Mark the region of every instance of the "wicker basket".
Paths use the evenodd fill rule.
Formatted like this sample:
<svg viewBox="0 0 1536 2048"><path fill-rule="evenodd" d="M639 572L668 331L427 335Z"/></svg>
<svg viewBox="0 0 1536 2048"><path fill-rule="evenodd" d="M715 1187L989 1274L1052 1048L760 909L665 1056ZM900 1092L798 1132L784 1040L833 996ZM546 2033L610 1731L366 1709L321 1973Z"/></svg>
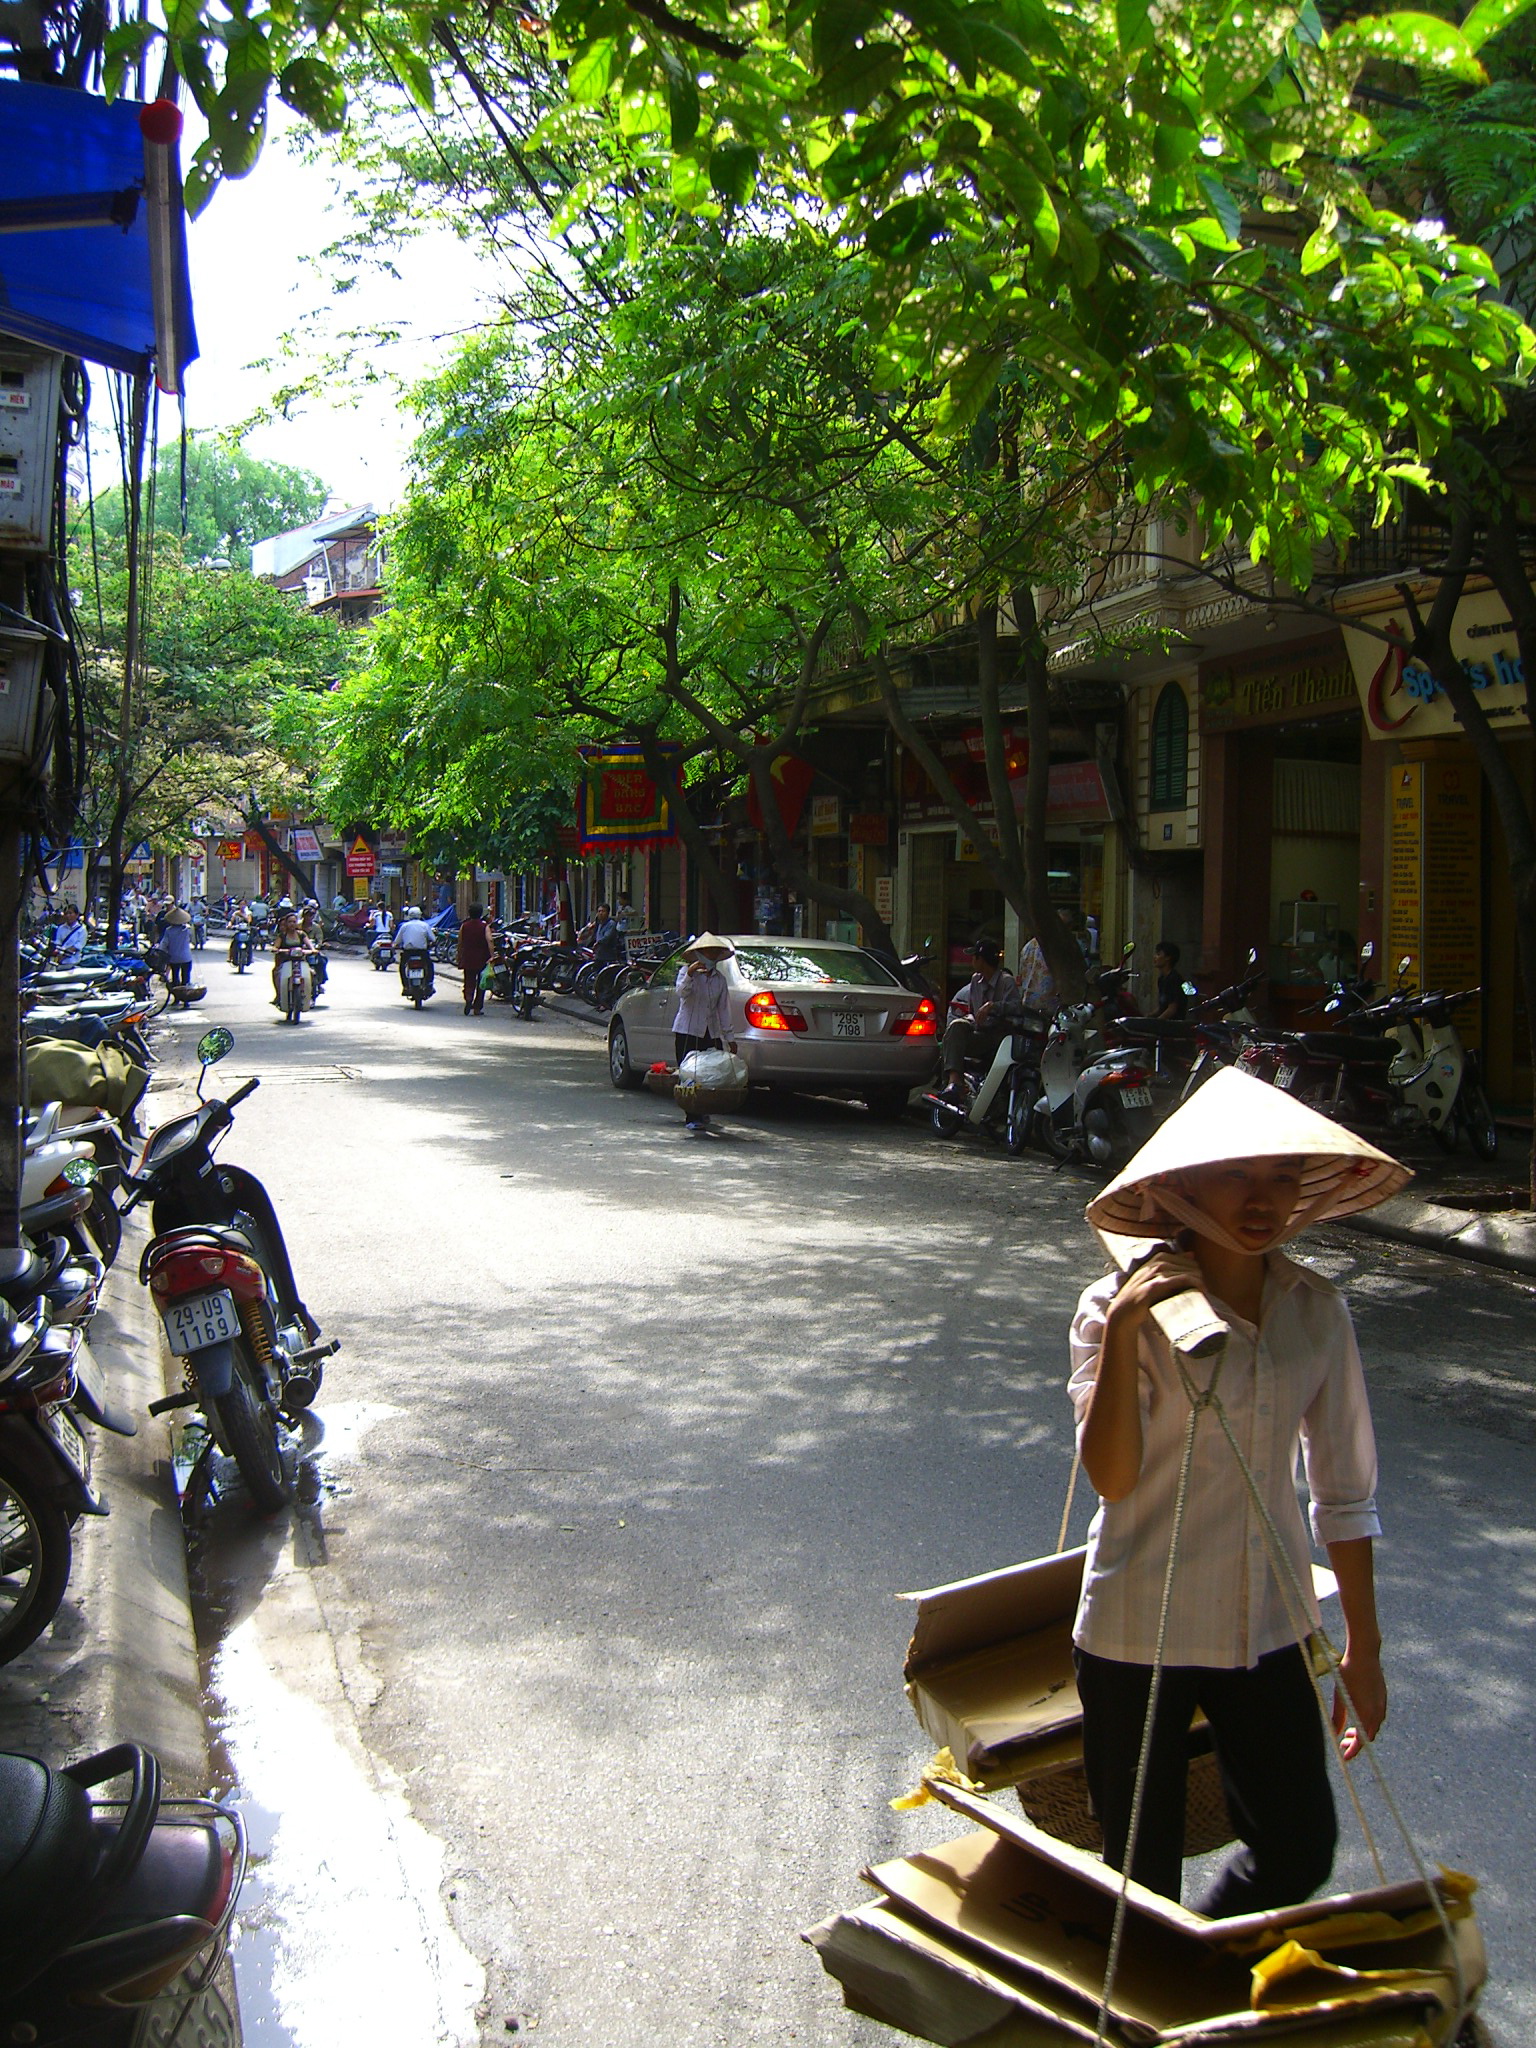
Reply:
<svg viewBox="0 0 1536 2048"><path fill-rule="evenodd" d="M746 1088L710 1088L678 1082L674 1090L674 1099L689 1117L718 1113L727 1113L739 1110L745 1105L748 1092Z"/></svg>
<svg viewBox="0 0 1536 2048"><path fill-rule="evenodd" d="M1092 1812L1084 1768L1080 1761L1020 1782L1016 1788L1026 1817L1045 1832L1076 1847L1098 1853L1103 1847L1102 1831ZM1207 1854L1235 1840L1235 1832L1228 1812L1216 1757L1207 1746L1192 1754L1189 1765L1184 1852L1187 1857Z"/></svg>

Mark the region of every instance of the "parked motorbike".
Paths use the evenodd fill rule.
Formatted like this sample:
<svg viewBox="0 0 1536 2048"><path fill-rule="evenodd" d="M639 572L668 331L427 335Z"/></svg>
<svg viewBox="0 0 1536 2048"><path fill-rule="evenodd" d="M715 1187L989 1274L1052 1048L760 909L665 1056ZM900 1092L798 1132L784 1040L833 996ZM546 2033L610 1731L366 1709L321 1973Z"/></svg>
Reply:
<svg viewBox="0 0 1536 2048"><path fill-rule="evenodd" d="M0 1580L0 1663L9 1662L36 1639L58 1612L72 1569L72 1526L83 1514L105 1516L108 1506L89 1486L90 1447L71 1407L77 1390L76 1361L81 1346L78 1327L52 1328L46 1303L39 1295L23 1316L0 1304Z"/></svg>
<svg viewBox="0 0 1536 2048"><path fill-rule="evenodd" d="M401 977L403 994L419 1009L435 993L435 974L431 953L412 949L401 957Z"/></svg>
<svg viewBox="0 0 1536 2048"><path fill-rule="evenodd" d="M260 1085L254 1076L225 1100L202 1098L207 1069L234 1049L234 1035L218 1026L199 1042L198 1108L159 1126L144 1146L127 1209L150 1200L154 1235L142 1257L139 1277L148 1284L172 1352L186 1361L187 1389L150 1405L154 1415L185 1407L200 1408L215 1443L234 1459L259 1510L274 1513L292 1499L296 1478L281 1424L311 1405L320 1389L323 1361L340 1347L337 1340L326 1341L297 1292L286 1243L268 1192L248 1170L213 1158L214 1148L232 1125L234 1109Z"/></svg>
<svg viewBox="0 0 1536 2048"><path fill-rule="evenodd" d="M246 1845L242 1819L234 1807L208 1799L164 1800L160 1768L152 1752L124 1743L58 1771L24 1754L0 1755L0 2040L49 2048L142 2048L195 2038L185 2023L221 1958L245 1871ZM91 1793L121 1777L130 1780L125 1798L93 1799Z"/></svg>
<svg viewBox="0 0 1536 2048"><path fill-rule="evenodd" d="M1100 970L1091 978L1097 989L1097 999L1063 1007L1055 1015L1040 1059L1041 1092L1035 1107L1034 1129L1042 1145L1061 1160L1083 1159L1106 1169L1120 1166L1150 1137L1160 1117L1153 1090L1153 1067L1140 1047L1107 1045L1104 1028L1121 1012L1132 945L1126 945L1120 965Z"/></svg>

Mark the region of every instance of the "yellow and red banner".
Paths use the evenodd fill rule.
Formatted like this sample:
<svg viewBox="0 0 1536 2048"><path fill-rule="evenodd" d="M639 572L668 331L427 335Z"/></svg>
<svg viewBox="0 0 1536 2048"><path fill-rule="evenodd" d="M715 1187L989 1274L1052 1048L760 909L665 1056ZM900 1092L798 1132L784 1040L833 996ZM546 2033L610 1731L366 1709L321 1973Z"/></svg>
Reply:
<svg viewBox="0 0 1536 2048"><path fill-rule="evenodd" d="M651 776L638 743L614 742L582 749L584 773L578 792L577 849L582 854L616 851L670 840L676 834L666 794ZM681 748L674 743L663 743L661 751L673 766L680 760Z"/></svg>

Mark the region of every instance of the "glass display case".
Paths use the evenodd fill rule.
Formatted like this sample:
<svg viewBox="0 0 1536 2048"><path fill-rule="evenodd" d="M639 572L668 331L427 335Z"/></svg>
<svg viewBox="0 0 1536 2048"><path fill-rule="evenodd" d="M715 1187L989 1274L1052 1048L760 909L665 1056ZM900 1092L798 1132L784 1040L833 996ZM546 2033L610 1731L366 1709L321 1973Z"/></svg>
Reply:
<svg viewBox="0 0 1536 2048"><path fill-rule="evenodd" d="M1278 933L1271 973L1272 981L1290 985L1319 985L1335 982L1342 971L1338 950L1339 904L1306 897L1282 901L1279 907Z"/></svg>

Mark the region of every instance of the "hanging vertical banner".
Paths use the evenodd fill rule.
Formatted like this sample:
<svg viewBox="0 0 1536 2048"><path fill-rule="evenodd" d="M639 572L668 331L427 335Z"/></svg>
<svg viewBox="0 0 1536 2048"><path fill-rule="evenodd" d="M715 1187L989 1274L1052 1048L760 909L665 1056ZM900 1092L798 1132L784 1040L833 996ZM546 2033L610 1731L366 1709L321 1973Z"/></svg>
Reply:
<svg viewBox="0 0 1536 2048"><path fill-rule="evenodd" d="M582 854L613 851L671 840L676 835L667 798L650 774L638 743L615 742L581 749L584 772L578 791L577 850ZM674 766L683 750L675 743L663 743L660 750Z"/></svg>

